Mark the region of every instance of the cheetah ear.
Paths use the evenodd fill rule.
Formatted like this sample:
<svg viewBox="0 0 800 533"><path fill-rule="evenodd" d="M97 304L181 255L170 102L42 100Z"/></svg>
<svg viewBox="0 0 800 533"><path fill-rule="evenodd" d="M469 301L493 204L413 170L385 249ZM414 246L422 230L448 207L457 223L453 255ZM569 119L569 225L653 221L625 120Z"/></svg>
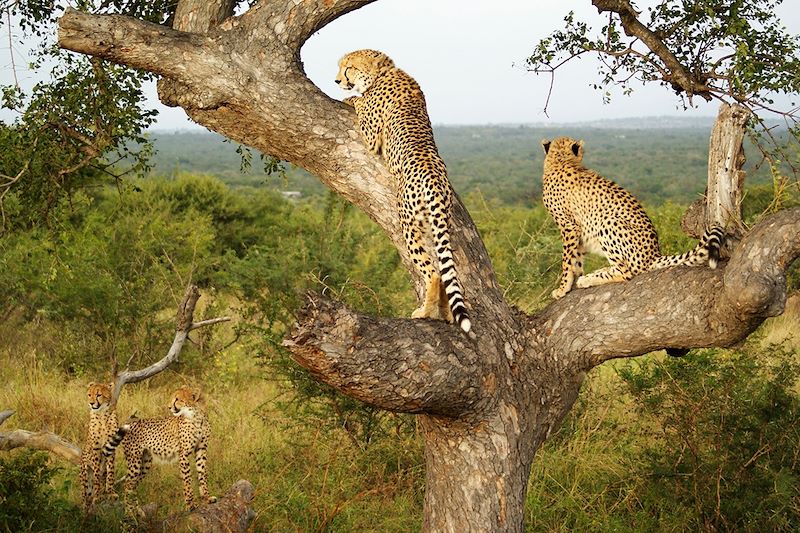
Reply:
<svg viewBox="0 0 800 533"><path fill-rule="evenodd" d="M576 157L579 156L583 146L583 142L581 139L581 141L573 143L571 147L571 149L573 153Z"/></svg>
<svg viewBox="0 0 800 533"><path fill-rule="evenodd" d="M89 388L94 386L97 384L94 382L90 382L87 386L87 388Z"/></svg>
<svg viewBox="0 0 800 533"><path fill-rule="evenodd" d="M548 139L543 139L541 142L542 147L544 151L545 155L548 154L551 144L551 141L547 140Z"/></svg>
<svg viewBox="0 0 800 533"><path fill-rule="evenodd" d="M379 70L391 68L393 65L393 61L386 55L381 53L380 55L376 56L373 60L373 67L375 70Z"/></svg>

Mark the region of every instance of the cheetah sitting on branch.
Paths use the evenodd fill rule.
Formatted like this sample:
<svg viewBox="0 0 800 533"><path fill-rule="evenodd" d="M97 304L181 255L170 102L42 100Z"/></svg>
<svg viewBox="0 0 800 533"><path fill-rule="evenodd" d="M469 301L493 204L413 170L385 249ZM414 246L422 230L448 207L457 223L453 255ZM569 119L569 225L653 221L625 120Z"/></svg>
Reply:
<svg viewBox="0 0 800 533"><path fill-rule="evenodd" d="M542 144L545 154L543 181L543 202L559 227L563 245L562 270L560 285L551 295L555 298L561 298L573 288L573 284L580 288L627 280L642 272L678 265L699 266L707 264L712 268L716 268L725 235L721 227L713 227L706 231L695 249L679 255L661 256L656 229L639 202L630 192L582 165L583 142L563 136L552 141L544 140ZM607 258L611 265L583 276L583 256L585 252L597 253Z"/></svg>
<svg viewBox="0 0 800 533"><path fill-rule="evenodd" d="M201 396L187 387L182 387L173 395L170 405L171 416L159 418L138 419L122 426L107 443L103 450L103 455L110 456L121 442L124 448L124 454L127 464L127 472L125 484L125 513L132 516L135 510L134 495L135 488L150 468L153 460L160 462L172 462L179 460L186 504L191 509L195 508L191 469L191 460L194 455L200 494L207 503L213 503L217 499L209 495L206 474L207 447L210 431Z"/></svg>
<svg viewBox="0 0 800 533"><path fill-rule="evenodd" d="M410 258L425 280L426 288L424 303L412 314L413 318L440 318L452 322L454 318L463 331L469 332L471 324L455 269L449 234L449 217L452 194L445 165L437 151L423 93L415 80L405 72L395 67L393 61L383 53L372 50L358 50L345 55L339 62L339 69L335 82L345 90L353 89L362 95L347 98L343 101L355 108L363 140L373 153L382 155L390 172L397 181L397 196L400 220ZM425 244L432 238L438 262L436 267Z"/></svg>

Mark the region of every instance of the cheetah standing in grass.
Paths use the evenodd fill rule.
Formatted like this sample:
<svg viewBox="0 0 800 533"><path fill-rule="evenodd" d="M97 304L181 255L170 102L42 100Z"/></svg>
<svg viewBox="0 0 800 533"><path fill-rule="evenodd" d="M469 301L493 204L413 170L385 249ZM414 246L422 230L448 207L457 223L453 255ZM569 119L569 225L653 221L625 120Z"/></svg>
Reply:
<svg viewBox="0 0 800 533"><path fill-rule="evenodd" d="M217 499L209 495L206 474L206 456L210 430L200 394L193 391L187 387L181 387L173 396L169 407L173 416L160 418L138 419L120 427L103 449L104 455L110 456L121 442L124 448L124 454L127 464L127 474L125 484L125 510L127 515L133 515L135 510L134 495L135 488L150 468L153 460L160 462L172 462L179 460L186 504L191 509L195 508L191 469L191 461L194 456L200 493L206 503L213 503Z"/></svg>
<svg viewBox="0 0 800 533"><path fill-rule="evenodd" d="M411 316L415 318L441 318L448 321L455 320L464 332L469 332L471 324L455 269L449 234L449 217L452 194L445 165L437 151L423 93L415 80L405 72L395 67L393 61L382 52L371 50L358 50L345 55L339 62L339 70L335 81L345 90L354 89L363 96L345 98L344 102L355 108L363 140L373 153L382 154L392 175L396 178L399 215L406 243L411 259L424 278L427 287L424 302ZM425 246L431 235L438 264L434 264Z"/></svg>
<svg viewBox="0 0 800 533"><path fill-rule="evenodd" d="M84 510L89 511L100 495L104 492L110 495L114 495L114 454L103 455L103 447L119 428L115 410L110 408L112 393L111 385L104 383L92 383L88 385L87 392L90 415L89 425L81 456L80 477Z"/></svg>
<svg viewBox="0 0 800 533"><path fill-rule="evenodd" d="M559 227L563 245L562 271L560 285L552 294L554 298L561 298L573 288L573 284L581 288L631 279L636 274L675 265L701 266L706 264L715 269L725 235L722 228L714 227L706 231L698 245L691 251L672 256L661 256L657 233L653 224L636 198L626 190L583 166L583 142L563 136L552 141L544 140L542 144L545 154L543 182L543 202ZM585 252L597 253L607 258L611 265L583 276L583 256Z"/></svg>

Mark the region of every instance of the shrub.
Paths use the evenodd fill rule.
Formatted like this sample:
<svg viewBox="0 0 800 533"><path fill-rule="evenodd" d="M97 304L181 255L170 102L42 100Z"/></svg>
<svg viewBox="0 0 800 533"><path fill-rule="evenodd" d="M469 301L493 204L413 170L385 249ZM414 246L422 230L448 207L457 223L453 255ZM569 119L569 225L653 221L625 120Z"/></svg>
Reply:
<svg viewBox="0 0 800 533"><path fill-rule="evenodd" d="M79 513L78 509L50 486L51 480L60 468L50 466L47 453L27 451L12 455L7 458L0 456L0 531L33 531L45 529L70 520L77 520Z"/></svg>
<svg viewBox="0 0 800 533"><path fill-rule="evenodd" d="M641 486L641 500L656 513L662 505L676 504L695 510L691 529L713 531L797 531L800 527L800 473L797 468L797 451L800 447L800 398L797 391L800 369L794 353L779 345L760 346L752 341L740 350L699 350L684 358L659 361L649 357L623 366L619 372L632 395L643 426L652 428L643 448L647 481Z"/></svg>

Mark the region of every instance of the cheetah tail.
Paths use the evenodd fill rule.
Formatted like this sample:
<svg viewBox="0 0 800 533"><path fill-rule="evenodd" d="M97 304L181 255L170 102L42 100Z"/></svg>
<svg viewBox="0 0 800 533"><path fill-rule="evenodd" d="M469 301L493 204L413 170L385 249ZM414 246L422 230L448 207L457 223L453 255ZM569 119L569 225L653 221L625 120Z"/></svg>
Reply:
<svg viewBox="0 0 800 533"><path fill-rule="evenodd" d="M130 430L130 425L126 424L119 427L117 431L104 446L102 452L104 457L109 457L114 454L116 449Z"/></svg>
<svg viewBox="0 0 800 533"><path fill-rule="evenodd" d="M466 334L471 330L471 322L464 301L460 285L457 276L451 248L446 216L440 212L431 212L431 225L433 231L441 278L444 286L450 308L455 321Z"/></svg>
<svg viewBox="0 0 800 533"><path fill-rule="evenodd" d="M726 237L724 229L720 226L713 226L713 227L705 231L700 244L705 244L705 246L708 251L708 260L710 268L714 269L716 268L721 257L721 249L725 243Z"/></svg>
<svg viewBox="0 0 800 533"><path fill-rule="evenodd" d="M715 269L720 259L720 251L725 241L725 232L723 228L719 226L714 226L705 231L699 242L695 248L682 254L668 256L664 256L655 261L649 270L653 270L677 265L700 266L707 264L710 268Z"/></svg>

